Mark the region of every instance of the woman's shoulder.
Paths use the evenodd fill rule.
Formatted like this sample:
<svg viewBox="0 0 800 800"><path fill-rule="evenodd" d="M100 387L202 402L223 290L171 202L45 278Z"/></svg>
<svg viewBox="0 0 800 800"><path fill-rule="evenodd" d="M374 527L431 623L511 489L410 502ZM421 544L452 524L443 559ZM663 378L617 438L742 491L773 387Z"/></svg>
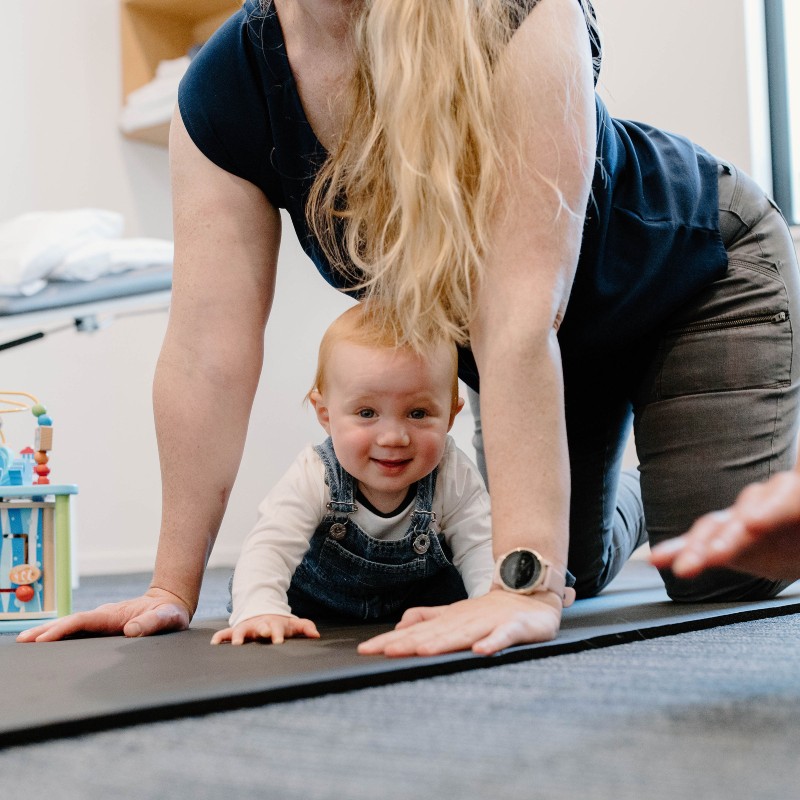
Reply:
<svg viewBox="0 0 800 800"><path fill-rule="evenodd" d="M573 0L579 4L583 12L589 34L594 82L596 86L599 76L602 59L602 47L596 13L591 0ZM511 11L511 22L513 27L518 27L533 10L537 6L547 0L509 0Z"/></svg>
<svg viewBox="0 0 800 800"><path fill-rule="evenodd" d="M200 49L180 84L178 102L180 113L186 129L194 143L206 157L223 169L259 186L276 206L282 205L278 182L269 169L269 159L263 158L273 145L269 119L270 94L281 88L287 76L288 67L279 26L274 11L262 10L258 0L248 0L242 8L228 19Z"/></svg>

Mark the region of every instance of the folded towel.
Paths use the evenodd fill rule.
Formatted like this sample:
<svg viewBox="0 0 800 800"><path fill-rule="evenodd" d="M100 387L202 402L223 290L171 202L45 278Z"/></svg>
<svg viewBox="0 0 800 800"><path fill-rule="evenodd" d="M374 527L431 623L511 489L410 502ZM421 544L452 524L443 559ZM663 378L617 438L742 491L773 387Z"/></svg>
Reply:
<svg viewBox="0 0 800 800"><path fill-rule="evenodd" d="M45 279L66 257L73 250L91 240L115 238L121 235L124 223L122 215L111 211L89 208L57 212L34 212L21 215L0 224L0 295L29 295L43 288Z"/></svg>
<svg viewBox="0 0 800 800"><path fill-rule="evenodd" d="M44 280L37 280L15 286L8 286L0 285L0 297L27 297L36 294L45 288L48 283Z"/></svg>
<svg viewBox="0 0 800 800"><path fill-rule="evenodd" d="M190 63L188 55L179 58L163 61L159 63L153 80L128 94L120 116L120 127L126 134L138 129L161 124L170 120L177 100L179 83Z"/></svg>
<svg viewBox="0 0 800 800"><path fill-rule="evenodd" d="M120 113L119 124L120 130L124 133L131 133L141 129L169 123L172 117L176 102L176 96L164 97L160 103L143 107L135 106L125 106Z"/></svg>
<svg viewBox="0 0 800 800"><path fill-rule="evenodd" d="M179 58L163 60L158 63L156 70L156 78L164 78L177 76L178 78L182 77L190 65L191 59L189 55L178 57Z"/></svg>
<svg viewBox="0 0 800 800"><path fill-rule="evenodd" d="M156 266L172 266L175 247L171 241L151 238L130 238L128 239L101 239L87 242L71 251L65 258L50 274L50 280L90 281L105 275Z"/></svg>

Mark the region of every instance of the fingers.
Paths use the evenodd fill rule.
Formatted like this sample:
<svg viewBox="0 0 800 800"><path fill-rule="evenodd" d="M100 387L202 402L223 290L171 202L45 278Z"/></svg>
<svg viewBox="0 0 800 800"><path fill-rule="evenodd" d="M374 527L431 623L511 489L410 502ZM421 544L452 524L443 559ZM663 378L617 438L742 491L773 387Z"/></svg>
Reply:
<svg viewBox="0 0 800 800"><path fill-rule="evenodd" d="M724 510L705 515L698 520L687 533L682 536L659 545L653 551L652 560L655 565L661 567L670 567L677 576L687 578L694 577L707 567L723 562L736 547L740 546L749 539L748 531L742 520L731 510Z"/></svg>
<svg viewBox="0 0 800 800"><path fill-rule="evenodd" d="M405 657L414 655L429 656L468 649L479 635L473 629L475 625L465 621L453 628L444 625L438 620L422 622L404 629L396 629L361 643L358 647L358 652L363 655L384 655L388 657Z"/></svg>
<svg viewBox="0 0 800 800"><path fill-rule="evenodd" d="M80 625L74 627L71 619L77 615L70 616L35 627L22 632L16 638L16 642L38 642L53 641L64 637L77 630L81 629Z"/></svg>
<svg viewBox="0 0 800 800"><path fill-rule="evenodd" d="M24 631L18 634L16 638L16 642L31 642L36 641L38 637L44 634L54 623L47 623Z"/></svg>
<svg viewBox="0 0 800 800"><path fill-rule="evenodd" d="M265 615L245 620L234 627L229 627L214 634L211 640L211 644L218 644L229 641L233 645L241 645L249 641L270 641L274 644L282 644L286 638L291 638L297 635L303 635L309 638L321 638L314 622L308 619L270 615Z"/></svg>
<svg viewBox="0 0 800 800"><path fill-rule="evenodd" d="M210 643L213 645L217 645L226 642L230 641L233 633L233 628L228 627L222 630L216 632L212 637Z"/></svg>
<svg viewBox="0 0 800 800"><path fill-rule="evenodd" d="M694 577L709 566L723 562L732 550L747 537L747 531L741 520L730 510L712 512L698 519L689 531L683 535L657 545L651 552L651 561L657 568L670 568L676 576L684 578Z"/></svg>
<svg viewBox="0 0 800 800"><path fill-rule="evenodd" d="M320 634L318 631L314 622L308 619L297 618L292 620L293 625L292 628L293 632L292 635L299 633L308 638L320 638Z"/></svg>
<svg viewBox="0 0 800 800"><path fill-rule="evenodd" d="M83 632L108 634L119 633L119 628L116 622L116 617L101 608L93 611L76 613L47 623L20 633L17 638L17 642L46 642L59 640L71 635Z"/></svg>
<svg viewBox="0 0 800 800"><path fill-rule="evenodd" d="M475 642L471 649L477 654L491 655L516 644L531 642L539 642L550 641L557 635L559 627L559 621L557 617L553 620L542 619L537 622L527 617L520 616L508 623L499 626L487 636Z"/></svg>
<svg viewBox="0 0 800 800"><path fill-rule="evenodd" d="M241 645L248 641L271 640L276 644L283 642L283 631L280 622L271 622L255 618L251 620L246 620L234 627L229 627L219 631L213 635L210 643L214 645L228 642L236 646Z"/></svg>
<svg viewBox="0 0 800 800"><path fill-rule="evenodd" d="M435 618L443 613L447 606L437 606L435 607L417 607L406 610L401 619L396 625L396 629L403 629L421 622Z"/></svg>
<svg viewBox="0 0 800 800"><path fill-rule="evenodd" d="M364 655L382 654L388 657L399 657L413 655L427 656L473 648L475 653L490 654L513 644L550 640L557 635L560 619L560 610L549 604L549 597L538 598L526 597L497 591L476 599L464 601L444 608L433 617L375 637L359 645L358 652Z"/></svg>
<svg viewBox="0 0 800 800"><path fill-rule="evenodd" d="M149 593L137 598L120 602L104 604L93 610L75 613L57 620L53 620L22 633L16 638L20 642L43 642L54 641L77 634L84 633L107 635L143 636L162 631L187 629L190 619L190 609L181 602L174 602L175 595L158 590L156 594Z"/></svg>

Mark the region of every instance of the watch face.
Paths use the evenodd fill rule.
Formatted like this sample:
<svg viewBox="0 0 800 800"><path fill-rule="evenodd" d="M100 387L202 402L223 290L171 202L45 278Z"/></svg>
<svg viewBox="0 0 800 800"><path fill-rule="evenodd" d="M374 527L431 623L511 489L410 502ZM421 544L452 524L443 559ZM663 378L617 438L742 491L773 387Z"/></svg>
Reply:
<svg viewBox="0 0 800 800"><path fill-rule="evenodd" d="M505 557L500 568L500 577L502 582L511 589L517 591L525 590L534 586L540 577L542 570L542 564L535 554L526 550L520 550L511 553Z"/></svg>

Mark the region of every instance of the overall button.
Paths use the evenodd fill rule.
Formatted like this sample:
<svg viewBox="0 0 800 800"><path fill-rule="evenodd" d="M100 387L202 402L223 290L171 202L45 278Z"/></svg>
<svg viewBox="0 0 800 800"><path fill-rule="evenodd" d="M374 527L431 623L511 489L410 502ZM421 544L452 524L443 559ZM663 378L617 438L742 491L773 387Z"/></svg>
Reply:
<svg viewBox="0 0 800 800"><path fill-rule="evenodd" d="M329 534L331 538L337 541L341 540L345 537L347 530L346 524L340 522L336 522L331 525L329 530Z"/></svg>
<svg viewBox="0 0 800 800"><path fill-rule="evenodd" d="M428 534L423 533L418 535L413 542L413 548L416 553L421 555L427 552L430 546L430 540Z"/></svg>

